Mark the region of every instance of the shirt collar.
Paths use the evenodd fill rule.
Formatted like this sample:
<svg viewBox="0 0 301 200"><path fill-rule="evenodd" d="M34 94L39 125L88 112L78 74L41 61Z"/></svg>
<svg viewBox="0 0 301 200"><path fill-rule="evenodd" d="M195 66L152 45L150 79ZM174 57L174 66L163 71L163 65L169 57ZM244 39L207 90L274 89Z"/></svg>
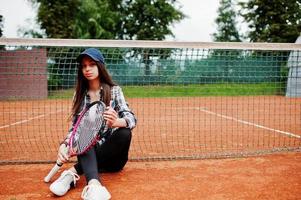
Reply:
<svg viewBox="0 0 301 200"><path fill-rule="evenodd" d="M85 105L87 105L91 103L91 98L89 94L88 95L88 90L86 90L85 94L85 98L84 102L85 100ZM99 91L99 93L100 99L98 100L103 100L103 88L102 85Z"/></svg>

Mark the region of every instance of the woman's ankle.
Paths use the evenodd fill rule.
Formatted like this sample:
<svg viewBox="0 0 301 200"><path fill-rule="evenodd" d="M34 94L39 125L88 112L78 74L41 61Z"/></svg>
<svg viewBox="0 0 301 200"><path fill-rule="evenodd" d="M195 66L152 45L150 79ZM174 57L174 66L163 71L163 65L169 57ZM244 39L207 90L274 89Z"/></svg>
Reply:
<svg viewBox="0 0 301 200"><path fill-rule="evenodd" d="M100 181L96 179L91 179L88 183L88 185L94 184L98 185L102 185Z"/></svg>

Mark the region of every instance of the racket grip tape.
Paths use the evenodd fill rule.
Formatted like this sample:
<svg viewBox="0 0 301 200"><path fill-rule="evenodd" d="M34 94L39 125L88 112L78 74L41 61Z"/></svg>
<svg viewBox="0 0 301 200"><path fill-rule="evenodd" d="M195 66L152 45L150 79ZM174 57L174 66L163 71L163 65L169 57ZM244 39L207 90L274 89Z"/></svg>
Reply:
<svg viewBox="0 0 301 200"><path fill-rule="evenodd" d="M53 168L51 170L48 174L44 179L44 182L48 183L53 176L57 173L63 164L64 163L62 163L59 161L57 161Z"/></svg>

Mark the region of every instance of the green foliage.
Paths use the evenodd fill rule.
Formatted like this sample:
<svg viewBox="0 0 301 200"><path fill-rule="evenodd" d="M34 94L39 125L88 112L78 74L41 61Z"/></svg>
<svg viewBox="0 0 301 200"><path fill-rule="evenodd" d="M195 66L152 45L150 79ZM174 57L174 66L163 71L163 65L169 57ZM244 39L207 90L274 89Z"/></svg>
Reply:
<svg viewBox="0 0 301 200"><path fill-rule="evenodd" d="M60 88L62 88L62 80L58 74L55 74L49 73L48 78L48 90L53 91L51 90L56 90Z"/></svg>
<svg viewBox="0 0 301 200"><path fill-rule="evenodd" d="M241 2L242 9L241 14L249 25L250 31L248 35L250 41L255 42L284 42L293 43L299 35L301 31L301 0L276 0L272 1L268 0L250 0L247 2Z"/></svg>
<svg viewBox="0 0 301 200"><path fill-rule="evenodd" d="M279 95L279 87L274 84L270 83L245 84L238 84L232 83L230 84L203 84L187 85L179 86L181 85L167 86L155 86L153 90L150 94L143 94L146 95L155 97L188 96L241 96L264 95ZM125 93L130 96L135 96L128 92L125 88ZM149 91L146 87L144 91Z"/></svg>
<svg viewBox="0 0 301 200"><path fill-rule="evenodd" d="M75 23L74 30L76 38L93 39L117 39L117 33L119 29L119 24L121 23L122 15L122 11L120 8L121 1L119 0L112 1L104 0L92 0L88 1L84 1L81 5L75 19Z"/></svg>
<svg viewBox="0 0 301 200"><path fill-rule="evenodd" d="M188 62L184 65L186 69L182 72L181 78L182 77L188 80L183 80L183 82L188 83L243 83L241 84L250 83L273 82L279 82L279 72L280 66L282 62L273 56L269 57L263 57L256 55L252 54L252 52L239 52L236 50L228 50L223 53L217 54L212 54L207 57L209 58L193 61ZM190 75L186 74L190 71Z"/></svg>
<svg viewBox="0 0 301 200"><path fill-rule="evenodd" d="M283 85L284 89L285 88L287 84L287 80L289 75L289 69L286 65L282 65L280 69L280 81Z"/></svg>
<svg viewBox="0 0 301 200"><path fill-rule="evenodd" d="M215 21L215 22L217 26L217 32L213 34L214 40L214 41L223 42L239 42L241 41L239 33L236 27L236 13L234 9L233 0L220 0L220 6L218 10L218 16Z"/></svg>
<svg viewBox="0 0 301 200"><path fill-rule="evenodd" d="M137 86L130 86L124 85L122 86L124 94L128 98L146 98L150 97L154 98L167 97L187 97L226 96L240 96L263 95L280 95L284 93L278 90L282 89L273 83L242 84L233 84L195 84L183 85L179 84L175 85L159 85ZM64 90L50 91L48 98L53 99L71 99L74 93L74 89Z"/></svg>
<svg viewBox="0 0 301 200"><path fill-rule="evenodd" d="M184 18L184 14L175 7L176 1L174 0L91 0L87 1L71 0L45 1L47 0L30 0L34 3L39 3L38 16L38 21L41 25L41 28L45 30L47 37L52 38L72 38L95 39L126 39L149 40L164 40L168 35L172 35L171 26L174 23L179 21ZM143 55L142 59L145 64L145 76L150 74L151 57L156 57L169 56L166 52L162 53L162 50L152 50L152 52L139 52L135 50L129 50L128 54L132 54L132 57L140 57ZM30 35L39 37L41 36L32 31L24 31Z"/></svg>
<svg viewBox="0 0 301 200"><path fill-rule="evenodd" d="M60 73L59 75L59 70L56 68L54 64L49 64L48 67L48 71L47 69L48 73L47 77L48 83L48 89L49 91L56 90L62 88L62 85L63 81L61 75Z"/></svg>
<svg viewBox="0 0 301 200"><path fill-rule="evenodd" d="M176 1L174 0L138 0L134 1L132 0L128 0L124 3L123 7L124 12L121 26L120 39L126 39L149 40L164 40L167 35L173 35L171 29L172 24L181 20L185 17L183 13L175 8L174 5Z"/></svg>
<svg viewBox="0 0 301 200"><path fill-rule="evenodd" d="M123 90L126 96L130 98L149 97L181 97L214 96L240 96L263 95L279 95L279 87L275 86L275 84L270 83L248 84L237 84L233 83L231 84L198 84L180 85L182 84L176 85L164 85L142 86L123 86Z"/></svg>
<svg viewBox="0 0 301 200"><path fill-rule="evenodd" d="M41 29L45 30L47 37L52 38L76 38L74 31L76 25L75 22L76 16L79 10L81 4L81 0L30 0L34 3L38 3L39 7L37 15L38 19L37 20L41 27Z"/></svg>
<svg viewBox="0 0 301 200"><path fill-rule="evenodd" d="M48 38L74 38L97 39L136 39L163 40L168 35L172 35L171 26L174 23L184 18L184 14L175 8L175 0L94 0L85 1L75 0L59 0L55 1L41 0L30 0L34 5L38 4L38 22L45 31Z"/></svg>
<svg viewBox="0 0 301 200"><path fill-rule="evenodd" d="M69 88L75 85L76 75L78 65L76 59L76 57L85 49L83 48L62 47L58 47L56 48L47 48L47 52L48 58L47 62L48 64L48 75L49 81L48 83L49 87L53 90L60 88Z"/></svg>
<svg viewBox="0 0 301 200"><path fill-rule="evenodd" d="M211 50L207 55L197 59L180 59L174 51L169 58L161 59L157 57L150 57L149 64L149 74L145 75L145 69L146 65L143 61L143 58L130 58L123 62L121 61L107 64L111 73L112 72L113 77L119 84L136 85L154 85L158 84L162 85L177 84L182 84L186 85L191 84L196 84L235 83L239 83L243 84L250 83L261 83L282 82L286 77L281 73L281 68L286 62L287 52L278 52L274 55L272 51L265 54L261 51L247 51L229 50L219 51Z"/></svg>

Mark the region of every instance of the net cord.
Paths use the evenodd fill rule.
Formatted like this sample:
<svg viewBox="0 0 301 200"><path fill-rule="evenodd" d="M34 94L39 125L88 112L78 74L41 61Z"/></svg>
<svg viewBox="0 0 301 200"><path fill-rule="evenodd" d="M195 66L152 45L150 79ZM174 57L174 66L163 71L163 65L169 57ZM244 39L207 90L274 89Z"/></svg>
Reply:
<svg viewBox="0 0 301 200"><path fill-rule="evenodd" d="M195 42L191 41L187 42L171 41L161 41L139 40L121 40L81 39L38 39L16 38L0 38L0 45L15 46L36 46L75 47L108 47L131 48L189 48L212 49L232 49L255 50L301 50L301 44L291 43L265 43L243 42Z"/></svg>

